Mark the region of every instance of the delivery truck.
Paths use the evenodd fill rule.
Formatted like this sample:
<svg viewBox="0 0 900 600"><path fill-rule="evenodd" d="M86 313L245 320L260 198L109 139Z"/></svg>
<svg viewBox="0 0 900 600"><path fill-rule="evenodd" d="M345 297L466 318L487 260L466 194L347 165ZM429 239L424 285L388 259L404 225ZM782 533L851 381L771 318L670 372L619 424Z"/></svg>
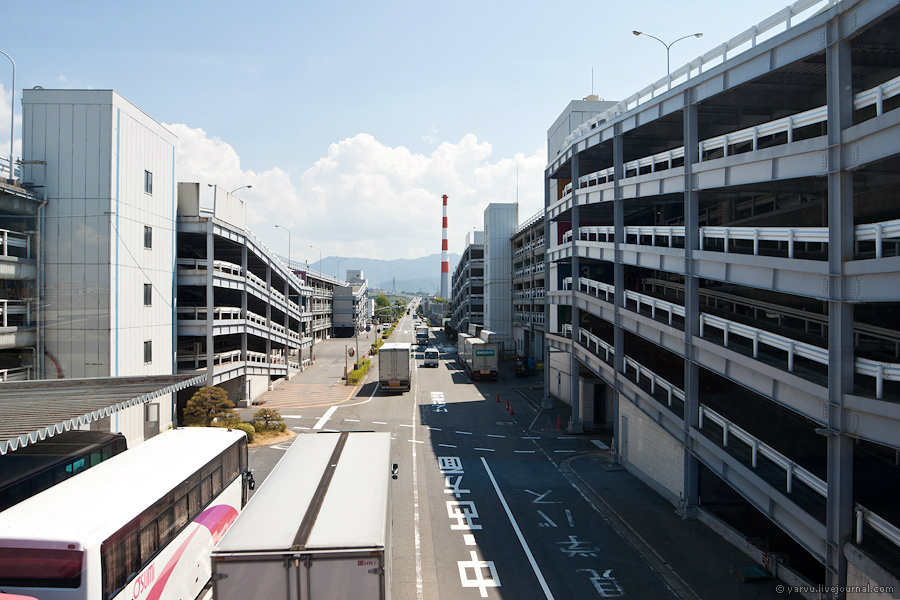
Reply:
<svg viewBox="0 0 900 600"><path fill-rule="evenodd" d="M429 330L428 326L423 325L421 326L417 326L415 330L416 340L419 346L428 346L428 340Z"/></svg>
<svg viewBox="0 0 900 600"><path fill-rule="evenodd" d="M378 352L379 374L379 383L382 390L389 392L404 392L411 390L411 377L412 371L411 367L412 351L411 343L386 343L379 348Z"/></svg>
<svg viewBox="0 0 900 600"><path fill-rule="evenodd" d="M469 337L464 341L465 349L463 364L464 368L473 381L488 379L497 380L499 375L498 366L498 358L499 350L497 344L486 342L479 338Z"/></svg>
<svg viewBox="0 0 900 600"><path fill-rule="evenodd" d="M391 496L390 485L397 468L390 463L390 434L379 432L336 432L299 435L211 553L213 596L216 600L246 600L252 598L271 600L388 600L390 587Z"/></svg>

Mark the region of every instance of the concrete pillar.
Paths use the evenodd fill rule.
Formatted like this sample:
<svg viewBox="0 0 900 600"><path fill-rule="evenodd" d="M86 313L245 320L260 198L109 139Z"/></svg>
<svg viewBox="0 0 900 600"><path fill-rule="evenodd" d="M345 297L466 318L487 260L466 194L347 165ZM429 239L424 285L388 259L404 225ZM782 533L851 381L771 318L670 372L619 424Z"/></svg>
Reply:
<svg viewBox="0 0 900 600"><path fill-rule="evenodd" d="M572 284L569 296L572 319L572 339L573 347L577 347L580 334L581 311L577 306L575 295L580 286L579 280L580 274L580 263L578 255L578 245L580 221L579 208L577 199L578 185L578 180L580 176L580 154L574 153L571 159L572 195L571 223L572 229L572 245L571 268ZM568 427L569 433L583 433L583 426L581 414L580 384L579 363L574 353L570 357L571 378L570 383L570 397L572 409L571 417Z"/></svg>
<svg viewBox="0 0 900 600"><path fill-rule="evenodd" d="M613 152L614 195L613 217L614 233L614 302L615 306L613 338L614 356L613 360L614 376L612 391L612 404L613 452L618 454L619 450L614 444L621 443L619 432L620 427L619 410L621 381L619 381L625 365L624 330L621 323L622 319L621 312L625 307L624 296L625 285L624 278L624 267L622 263L622 246L625 242L625 232L623 194L620 181L624 178L624 144L621 131L621 127L618 123L614 127Z"/></svg>

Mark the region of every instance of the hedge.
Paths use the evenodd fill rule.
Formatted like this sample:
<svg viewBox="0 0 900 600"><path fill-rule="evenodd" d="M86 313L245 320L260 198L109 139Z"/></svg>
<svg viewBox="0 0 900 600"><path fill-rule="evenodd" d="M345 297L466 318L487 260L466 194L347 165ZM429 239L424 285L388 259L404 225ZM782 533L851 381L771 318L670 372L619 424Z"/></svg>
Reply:
<svg viewBox="0 0 900 600"><path fill-rule="evenodd" d="M370 359L364 359L358 364L359 368L350 372L347 377L347 385L358 385L366 375L370 367Z"/></svg>

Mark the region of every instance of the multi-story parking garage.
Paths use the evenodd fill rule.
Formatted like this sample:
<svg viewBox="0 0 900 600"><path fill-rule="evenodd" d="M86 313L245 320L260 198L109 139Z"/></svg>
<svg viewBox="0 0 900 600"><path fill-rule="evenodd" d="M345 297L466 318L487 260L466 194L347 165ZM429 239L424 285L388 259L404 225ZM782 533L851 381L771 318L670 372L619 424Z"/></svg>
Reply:
<svg viewBox="0 0 900 600"><path fill-rule="evenodd" d="M579 431L605 421L612 428L619 460L691 517L721 520L766 553L773 552L809 580L836 585L896 580L900 558L900 516L895 499L900 488L900 109L900 7L887 0L798 3L613 107L580 102L556 123L573 123L565 140L551 128L545 190L547 253L548 340L546 388L573 403L572 430Z"/></svg>

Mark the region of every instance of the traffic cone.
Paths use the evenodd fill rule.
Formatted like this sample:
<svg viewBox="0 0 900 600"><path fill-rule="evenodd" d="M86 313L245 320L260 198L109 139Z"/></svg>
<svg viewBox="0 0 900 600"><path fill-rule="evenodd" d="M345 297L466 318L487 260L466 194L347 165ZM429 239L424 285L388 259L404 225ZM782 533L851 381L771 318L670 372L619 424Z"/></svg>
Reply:
<svg viewBox="0 0 900 600"><path fill-rule="evenodd" d="M511 403L509 406L509 413L511 416L514 415L513 405Z"/></svg>
<svg viewBox="0 0 900 600"><path fill-rule="evenodd" d="M500 398L499 393L497 393L496 398L496 403L500 403Z"/></svg>
<svg viewBox="0 0 900 600"><path fill-rule="evenodd" d="M508 412L509 412L510 408L509 400L507 398L505 410Z"/></svg>
<svg viewBox="0 0 900 600"><path fill-rule="evenodd" d="M556 427L557 431L561 429L561 417L562 416L558 415Z"/></svg>

